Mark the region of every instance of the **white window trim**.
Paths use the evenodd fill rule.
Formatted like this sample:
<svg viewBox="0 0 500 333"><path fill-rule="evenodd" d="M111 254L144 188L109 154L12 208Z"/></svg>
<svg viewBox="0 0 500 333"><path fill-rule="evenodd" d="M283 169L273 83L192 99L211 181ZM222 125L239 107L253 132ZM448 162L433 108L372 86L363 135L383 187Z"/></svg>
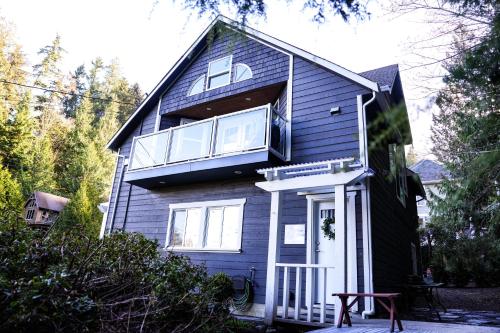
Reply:
<svg viewBox="0 0 500 333"><path fill-rule="evenodd" d="M243 222L244 206L246 203L246 198L242 198L238 199L234 199L210 201L169 204L169 215L166 239L164 250L171 250L175 252L212 252L235 253L241 253L243 228ZM188 247L170 246L171 232L172 232L174 211L179 209L200 208L202 211L201 216L203 219L203 238L206 238L206 232L207 214L208 208L215 207L222 207L225 206L240 206L239 225L239 239L238 241L239 247L235 249L219 248Z"/></svg>
<svg viewBox="0 0 500 333"><path fill-rule="evenodd" d="M198 93L191 93L192 90L196 83L200 80L204 80L204 82L203 87L205 88L207 83L206 76L204 73L203 75L199 76L190 86L187 93L187 97L193 96L201 93L205 91L205 89Z"/></svg>
<svg viewBox="0 0 500 333"><path fill-rule="evenodd" d="M233 83L242 82L246 80L252 79L253 77L253 72L250 67L246 64L242 63L236 63L234 66L235 70L234 71L234 76L236 73L236 67L238 66L242 66L247 68L250 73L250 77L248 78L243 79L239 80L236 80L236 77L233 78Z"/></svg>
<svg viewBox="0 0 500 333"><path fill-rule="evenodd" d="M232 55L230 55L220 58L219 58L209 62L207 70L206 78L205 83L205 90L207 91L219 88L230 84L231 83L232 75ZM210 66L213 62L217 62L226 58L230 58L229 62L230 62L228 71L229 77L229 79L227 83L218 86L210 87L209 86L210 78L213 77L217 76L221 74L226 73L226 70L222 71L210 74Z"/></svg>

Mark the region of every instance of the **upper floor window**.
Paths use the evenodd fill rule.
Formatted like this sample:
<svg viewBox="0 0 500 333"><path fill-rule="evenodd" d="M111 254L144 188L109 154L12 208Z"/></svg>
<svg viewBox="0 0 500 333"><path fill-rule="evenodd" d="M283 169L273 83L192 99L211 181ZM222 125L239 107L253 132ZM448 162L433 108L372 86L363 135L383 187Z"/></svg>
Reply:
<svg viewBox="0 0 500 333"><path fill-rule="evenodd" d="M204 91L221 87L230 84L232 79L234 83L250 79L254 76L251 69L248 65L241 63L235 64L233 69L232 62L232 55L228 56L215 60L209 63L208 67L208 71L206 75L202 75L193 82L188 91L187 96L192 96L204 92Z"/></svg>
<svg viewBox="0 0 500 333"><path fill-rule="evenodd" d="M239 63L235 65L234 70L234 82L239 82L244 80L251 79L253 76L252 72L249 66L245 64Z"/></svg>
<svg viewBox="0 0 500 333"><path fill-rule="evenodd" d="M204 91L205 81L205 75L202 75L195 81L194 82L191 86L188 93L188 96L192 96L193 95L198 94Z"/></svg>
<svg viewBox="0 0 500 333"><path fill-rule="evenodd" d="M214 251L239 251L241 247L242 224L243 216L243 209L246 199L234 199L230 200L226 200L173 204L169 205L171 210L168 229L169 233L166 247L181 250Z"/></svg>
<svg viewBox="0 0 500 333"><path fill-rule="evenodd" d="M210 62L208 66L208 70L207 81L206 86L207 90L216 88L224 86L230 83L231 76L232 56L228 56L223 58Z"/></svg>
<svg viewBox="0 0 500 333"><path fill-rule="evenodd" d="M406 165L405 160L404 145L389 144L389 150L390 164L391 174L394 178L396 183L396 191L397 196L403 205L406 206L406 197L408 194L406 176Z"/></svg>

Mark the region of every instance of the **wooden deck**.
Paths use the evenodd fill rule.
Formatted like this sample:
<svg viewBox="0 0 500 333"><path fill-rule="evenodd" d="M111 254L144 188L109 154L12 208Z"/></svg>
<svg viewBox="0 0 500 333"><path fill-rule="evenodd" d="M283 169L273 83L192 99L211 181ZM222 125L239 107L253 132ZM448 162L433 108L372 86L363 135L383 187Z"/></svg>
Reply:
<svg viewBox="0 0 500 333"><path fill-rule="evenodd" d="M465 333L500 333L500 328L492 327L465 325L428 322L403 321L403 332L410 333ZM340 332L351 333L386 333L390 331L389 323L389 319L370 319L366 320L358 319L353 319L353 327L347 327L345 326L341 328L331 327L310 331L316 333L336 333ZM395 332L398 332L397 327Z"/></svg>

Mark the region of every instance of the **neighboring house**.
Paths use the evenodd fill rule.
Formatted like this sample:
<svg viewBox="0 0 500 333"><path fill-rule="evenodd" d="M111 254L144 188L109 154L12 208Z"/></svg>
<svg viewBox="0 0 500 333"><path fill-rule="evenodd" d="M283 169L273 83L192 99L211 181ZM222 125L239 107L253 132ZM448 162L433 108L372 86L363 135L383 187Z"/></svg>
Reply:
<svg viewBox="0 0 500 333"><path fill-rule="evenodd" d="M24 218L29 225L35 227L48 227L52 225L69 201L69 199L48 193L36 191L29 197L24 206Z"/></svg>
<svg viewBox="0 0 500 333"><path fill-rule="evenodd" d="M424 159L419 161L409 168L419 175L426 193L426 197L417 196L417 210L419 218L419 224L424 228L429 221L430 217L430 209L428 205L428 201L431 197L431 193L435 195L441 196L438 186L442 181L445 178L449 177L449 172L444 167L444 166L434 161L428 159Z"/></svg>
<svg viewBox="0 0 500 333"><path fill-rule="evenodd" d="M104 235L117 230L142 233L158 241L161 248L189 256L194 263L204 263L210 273L222 271L230 275L253 277L253 305L246 314L265 317L266 322L282 321L331 323L340 310L339 301L330 295L334 292L396 292L414 270L418 248L416 203L415 196L421 192L415 177L407 177L403 145L412 142L407 118L399 136L372 151L367 148L379 132L366 130L376 117L404 99L398 66L393 65L358 74L251 28L239 29L231 20L221 17L214 21L159 83L107 145L118 154ZM374 314L374 302L368 298L353 309L367 315ZM335 232L334 240L324 235L322 226ZM388 177L392 167L396 177Z"/></svg>

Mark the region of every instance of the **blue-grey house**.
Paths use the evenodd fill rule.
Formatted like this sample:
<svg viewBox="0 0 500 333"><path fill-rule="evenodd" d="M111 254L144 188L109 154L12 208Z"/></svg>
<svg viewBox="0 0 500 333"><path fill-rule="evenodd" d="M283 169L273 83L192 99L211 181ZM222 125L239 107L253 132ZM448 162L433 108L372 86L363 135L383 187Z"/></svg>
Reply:
<svg viewBox="0 0 500 333"><path fill-rule="evenodd" d="M102 235L118 230L141 233L158 241L163 249L188 255L193 262L205 264L210 272L223 271L230 275L252 277L253 304L246 314L264 317L268 323L277 320L329 323L340 307L331 295L335 292L373 292L394 291L413 273L417 273L418 238L415 196L421 191L417 180L406 170L403 145L412 141L407 117L388 140L376 140L380 144L370 147L382 128L369 126L394 105L404 104L404 97L397 64L362 73L355 73L301 49L248 27L242 27L221 16L214 21L164 77L110 141L108 147L118 153L108 213L101 230ZM375 312L373 301L367 298L353 309L369 316Z"/></svg>

